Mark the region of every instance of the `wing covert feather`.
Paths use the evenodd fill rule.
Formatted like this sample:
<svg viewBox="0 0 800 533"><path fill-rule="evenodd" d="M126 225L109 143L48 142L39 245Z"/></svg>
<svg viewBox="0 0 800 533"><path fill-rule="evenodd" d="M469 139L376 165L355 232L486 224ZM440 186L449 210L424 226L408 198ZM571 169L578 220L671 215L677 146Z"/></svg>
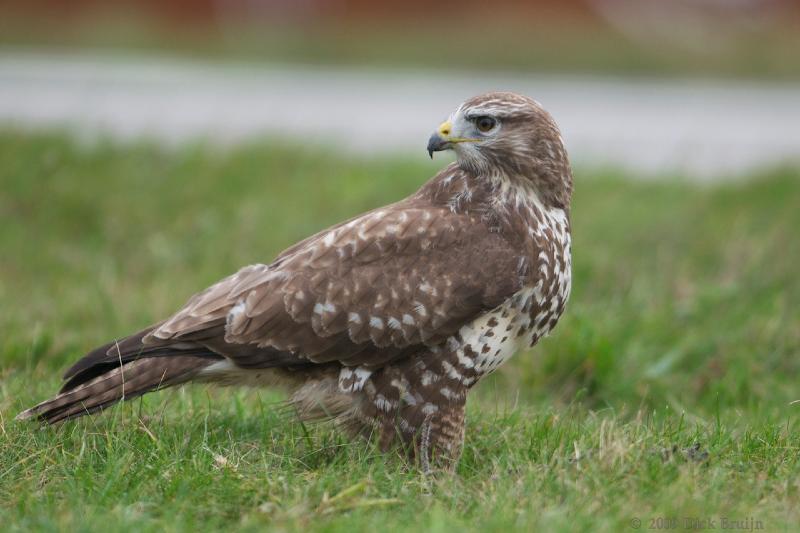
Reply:
<svg viewBox="0 0 800 533"><path fill-rule="evenodd" d="M225 324L224 344L263 347L265 358L290 356L313 363L338 361L344 364L378 367L422 345L439 344L482 312L496 306L522 287L517 270L521 253L473 215L455 214L446 208L405 206L397 204L367 214L317 234L285 251L271 265L250 265L190 299L187 305L145 340L154 343L185 338L202 339L203 330ZM250 350L247 356L251 365L259 362ZM225 354L236 362L236 353Z"/></svg>

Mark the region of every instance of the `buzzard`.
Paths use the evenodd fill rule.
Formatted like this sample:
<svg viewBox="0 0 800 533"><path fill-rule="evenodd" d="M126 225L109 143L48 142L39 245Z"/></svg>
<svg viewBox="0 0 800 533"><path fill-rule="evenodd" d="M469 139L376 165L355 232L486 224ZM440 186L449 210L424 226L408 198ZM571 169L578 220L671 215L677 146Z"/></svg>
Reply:
<svg viewBox="0 0 800 533"><path fill-rule="evenodd" d="M573 178L563 142L553 118L534 100L514 93L492 92L466 100L429 138L428 153L452 149L458 158L407 198L340 223L287 248L272 263L249 265L194 296L171 317L132 335L92 350L65 372L65 382L58 395L21 413L18 418L54 423L96 412L151 391L189 382L286 387L291 404L302 420L330 419L353 435L374 436L383 451L398 445L426 470L433 464L451 468L460 456L464 438L466 397L471 388L521 348L532 346L555 326L569 297L571 282L570 206Z"/></svg>

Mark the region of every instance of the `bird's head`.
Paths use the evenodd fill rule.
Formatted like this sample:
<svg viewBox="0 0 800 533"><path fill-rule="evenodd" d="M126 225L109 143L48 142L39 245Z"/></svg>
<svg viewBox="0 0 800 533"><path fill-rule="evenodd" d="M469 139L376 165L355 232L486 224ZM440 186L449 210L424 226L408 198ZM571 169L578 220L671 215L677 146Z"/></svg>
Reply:
<svg viewBox="0 0 800 533"><path fill-rule="evenodd" d="M430 155L437 151L452 150L456 153L458 164L466 171L479 176L503 176L512 179L526 180L536 188L543 199L561 207L568 207L572 189L572 177L568 159L559 130L552 117L532 98L509 92L491 92L468 99L430 136L427 149Z"/></svg>

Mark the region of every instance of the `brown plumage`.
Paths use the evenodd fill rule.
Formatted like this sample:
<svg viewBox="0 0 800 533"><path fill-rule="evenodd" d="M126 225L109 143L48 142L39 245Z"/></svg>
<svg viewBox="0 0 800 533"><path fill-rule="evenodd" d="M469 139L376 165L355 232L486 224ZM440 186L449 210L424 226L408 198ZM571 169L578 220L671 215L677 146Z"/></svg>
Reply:
<svg viewBox="0 0 800 533"><path fill-rule="evenodd" d="M571 171L558 129L550 116L534 100L511 93L488 93L465 101L429 140L429 152L453 148L458 161L446 167L410 197L329 228L285 250L272 263L248 266L191 298L183 308L166 320L132 336L90 352L67 371L65 385L57 396L20 414L19 418L33 418L52 423L87 414L149 391L191 381L227 384L280 385L288 388L291 402L302 419L332 418L351 434L376 435L384 450L399 444L428 469L432 460L452 467L460 454L464 436L464 405L468 390L523 346L531 346L554 327L566 304L570 288L570 245L569 206L572 188Z"/></svg>

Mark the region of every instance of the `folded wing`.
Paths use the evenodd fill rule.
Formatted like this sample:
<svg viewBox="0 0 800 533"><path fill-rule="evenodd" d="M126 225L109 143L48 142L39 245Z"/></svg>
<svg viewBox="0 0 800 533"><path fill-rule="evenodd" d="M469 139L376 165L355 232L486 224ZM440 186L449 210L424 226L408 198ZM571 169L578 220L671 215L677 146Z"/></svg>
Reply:
<svg viewBox="0 0 800 533"><path fill-rule="evenodd" d="M143 337L143 345L202 345L244 367L262 367L331 362L377 368L424 346L437 345L484 311L497 306L521 287L517 270L521 254L497 234L492 232L475 216L454 213L446 208L400 204L377 210L317 234L285 251L270 265L251 265L193 297L179 312Z"/></svg>

